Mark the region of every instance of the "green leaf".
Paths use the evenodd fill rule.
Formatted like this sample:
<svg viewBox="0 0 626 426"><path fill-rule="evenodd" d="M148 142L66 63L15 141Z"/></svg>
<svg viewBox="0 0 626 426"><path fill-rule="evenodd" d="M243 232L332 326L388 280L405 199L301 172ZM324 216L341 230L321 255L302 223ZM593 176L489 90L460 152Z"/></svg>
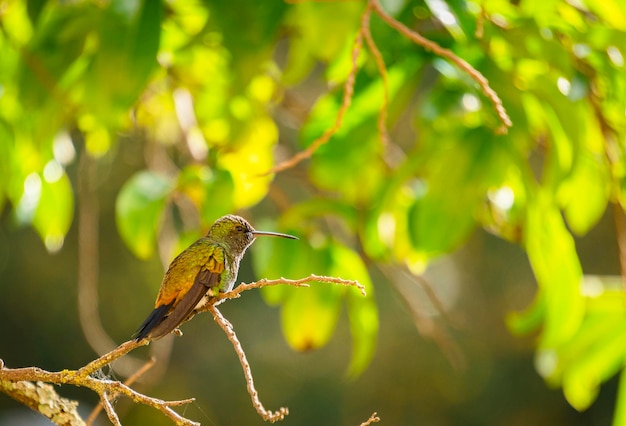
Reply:
<svg viewBox="0 0 626 426"><path fill-rule="evenodd" d="M271 279L280 277L301 278L317 272L326 271L330 262L328 253L320 249L315 249L305 240L295 241L272 237L268 238L259 238L252 247L254 267L258 276ZM286 301L294 289L281 285L263 288L261 292L266 302L271 305L277 305ZM283 232L292 233L288 228Z"/></svg>
<svg viewBox="0 0 626 426"><path fill-rule="evenodd" d="M311 180L321 188L341 192L346 201L361 203L367 200L368 196L377 192L384 182L386 167L381 154L383 148L377 126L377 119L384 97L382 80L377 78L370 81L365 79L360 90L356 93L337 133L332 137L330 142L322 146L313 156L311 168ZM309 145L333 125L341 103L342 93L323 96L316 104L306 124L301 132L303 143ZM404 90L411 91L413 86L412 73L417 66L417 61L407 60L389 70L388 75L388 83L390 96L400 95L401 103L407 100L400 94Z"/></svg>
<svg viewBox="0 0 626 426"><path fill-rule="evenodd" d="M312 283L310 288L296 288L288 286L263 287L262 295L269 304L281 304L281 322L284 335L290 346L297 350L306 350L318 348L326 344L334 331L340 311L343 289L336 286L320 283ZM331 260L329 251L326 246L315 249L309 245L299 242L270 238L259 238L255 252L263 252L262 257L256 257L255 264L259 267L263 277L271 278L277 276L304 277L314 273L327 273Z"/></svg>
<svg viewBox="0 0 626 426"><path fill-rule="evenodd" d="M39 21L36 30L21 56L22 62L18 76L21 101L25 104L25 109L36 111L48 102L58 101L61 94L55 91L59 83L72 64L82 55L87 36L94 26L97 10L93 5L85 3L51 7L39 17ZM62 109L57 106L56 114L62 114Z"/></svg>
<svg viewBox="0 0 626 426"><path fill-rule="evenodd" d="M178 190L185 194L193 203L200 213L201 221L204 227L210 226L216 219L233 211L233 201L234 185L232 177L228 171L217 169L211 169L207 166L193 164L182 169L179 175L177 185Z"/></svg>
<svg viewBox="0 0 626 426"><path fill-rule="evenodd" d="M503 182L509 159L506 153L493 141L486 138L486 129L477 129L460 135L439 134L440 139L432 149L423 171L423 178L419 180L424 189L417 193L415 202L408 214L410 235L415 249L421 256L428 258L448 252L456 247L467 238L475 226L478 207L484 202L488 188L497 187Z"/></svg>
<svg viewBox="0 0 626 426"><path fill-rule="evenodd" d="M53 160L48 165L44 171L41 181L41 194L39 200L33 219L33 225L41 237L48 251L55 252L61 249L66 235L72 222L73 217L74 201L72 189L69 179L60 165Z"/></svg>
<svg viewBox="0 0 626 426"><path fill-rule="evenodd" d="M291 6L288 13L288 22L298 27L299 36L292 39L290 45L287 64L283 76L283 81L287 84L296 84L306 77L317 61L328 62L334 60L347 45L351 45L358 26L358 17L362 11L362 7L359 3L344 2L346 3L327 4L311 2L302 2Z"/></svg>
<svg viewBox="0 0 626 426"><path fill-rule="evenodd" d="M328 273L332 276L355 280L365 287L366 294L365 298L356 288L348 288L346 294L352 341L352 357L347 372L348 376L353 378L362 373L369 364L374 354L376 345L379 322L377 308L373 293L374 289L367 269L360 256L356 252L335 243L331 248L332 267Z"/></svg>
<svg viewBox="0 0 626 426"><path fill-rule="evenodd" d="M626 31L626 12L623 3L619 0L604 0L599 2L595 1L584 2L591 10L599 15L602 19L606 21L612 26L622 31Z"/></svg>
<svg viewBox="0 0 626 426"><path fill-rule="evenodd" d="M234 70L229 76L234 79L233 88L237 92L244 88L254 76L258 74L271 58L274 48L274 43L278 31L281 27L282 18L288 6L285 2L261 2L254 0L239 0L235 8L231 2L205 0L209 7L211 13L209 22L218 27L222 34L223 45L230 51L231 64Z"/></svg>
<svg viewBox="0 0 626 426"><path fill-rule="evenodd" d="M529 198L525 231L525 247L532 267L540 288L540 297L545 297L546 315L541 340L541 347L551 347L560 344L571 338L580 326L584 313L584 304L580 289L582 277L582 271L577 255L573 239L566 228L559 211L555 206L554 201L547 191L538 190L533 199Z"/></svg>
<svg viewBox="0 0 626 426"><path fill-rule="evenodd" d="M620 426L626 424L626 371L622 370L620 376L615 409L615 413L613 419L612 426Z"/></svg>
<svg viewBox="0 0 626 426"><path fill-rule="evenodd" d="M610 177L605 158L595 156L586 152L579 154L578 161L572 174L567 181L563 183L559 191L559 197L564 205L564 211L567 221L573 232L579 235L584 235L599 221L606 209L610 194Z"/></svg>
<svg viewBox="0 0 626 426"><path fill-rule="evenodd" d="M572 361L564 373L563 382L564 393L569 403L579 411L588 408L597 396L600 384L616 374L623 366L626 349L623 343L626 338L626 322L622 317L620 323L610 328L606 323L602 334L596 336L592 345L572 357Z"/></svg>
<svg viewBox="0 0 626 426"><path fill-rule="evenodd" d="M87 75L87 82L85 103L89 106L89 111L100 120L115 126L137 99L146 84L151 73L157 64L156 58L159 44L162 12L163 4L159 1L146 0L135 2L126 2L122 0L116 0L101 14L97 29L99 46ZM111 78L111 76L122 74L124 78Z"/></svg>
<svg viewBox="0 0 626 426"><path fill-rule="evenodd" d="M314 248L302 241L297 242L271 238L260 238L253 247L254 254L253 261L258 275L269 278L284 276L296 278L304 277L313 273L357 280L365 287L368 294L365 298L357 289L326 283L311 283L310 288L296 288L284 285L262 288L262 294L268 304L281 304L281 319L283 331L288 342L294 349L305 350L318 348L326 344L333 335L341 309L342 301L346 296L353 344L352 358L347 372L349 376L353 377L361 373L368 365L374 353L378 328L378 315L373 293L373 288L365 265L357 253L336 243L326 243Z"/></svg>
<svg viewBox="0 0 626 426"><path fill-rule="evenodd" d="M541 326L545 316L546 307L544 298L538 295L535 299L531 306L522 312L517 312L509 313L506 318L506 322L507 326L512 333L519 335L525 335L536 330Z"/></svg>
<svg viewBox="0 0 626 426"><path fill-rule="evenodd" d="M116 202L116 221L118 229L122 238L131 251L137 256L143 259L149 258L153 253L162 214L169 194L173 187L173 183L171 178L150 171L142 171L130 178L121 189Z"/></svg>
<svg viewBox="0 0 626 426"><path fill-rule="evenodd" d="M335 329L340 312L341 302L345 289L339 286L330 285L323 283L312 283L310 288L296 288L290 287L286 290L287 296L282 306L281 313L281 321L284 334L291 347L300 351L316 349L328 343Z"/></svg>

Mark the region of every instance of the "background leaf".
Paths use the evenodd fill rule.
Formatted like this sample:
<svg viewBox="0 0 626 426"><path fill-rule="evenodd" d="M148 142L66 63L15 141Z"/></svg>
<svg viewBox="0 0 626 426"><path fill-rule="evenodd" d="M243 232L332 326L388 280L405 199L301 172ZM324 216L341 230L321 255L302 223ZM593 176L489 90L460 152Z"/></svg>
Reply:
<svg viewBox="0 0 626 426"><path fill-rule="evenodd" d="M166 177L152 172L140 172L131 178L122 189L116 203L116 222L121 236L126 244L136 256L146 259L152 255L163 212L166 205L168 195L172 188L172 180Z"/></svg>

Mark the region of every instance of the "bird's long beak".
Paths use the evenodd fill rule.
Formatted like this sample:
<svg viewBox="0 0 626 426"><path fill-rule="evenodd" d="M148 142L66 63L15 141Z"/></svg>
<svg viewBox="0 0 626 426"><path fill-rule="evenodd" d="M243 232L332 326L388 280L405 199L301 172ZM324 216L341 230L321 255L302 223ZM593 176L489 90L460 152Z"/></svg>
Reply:
<svg viewBox="0 0 626 426"><path fill-rule="evenodd" d="M255 230L251 232L255 237L258 236L272 236L291 239L298 240L298 238L294 236L287 234L273 232L263 231L259 231Z"/></svg>

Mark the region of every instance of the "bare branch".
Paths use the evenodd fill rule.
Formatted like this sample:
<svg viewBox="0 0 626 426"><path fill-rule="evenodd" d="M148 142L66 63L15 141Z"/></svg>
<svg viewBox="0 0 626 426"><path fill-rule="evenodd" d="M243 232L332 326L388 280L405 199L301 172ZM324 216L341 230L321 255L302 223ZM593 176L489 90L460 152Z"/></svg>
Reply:
<svg viewBox="0 0 626 426"><path fill-rule="evenodd" d="M430 51L451 61L472 78L480 87L483 93L491 102L501 122L501 126L496 129L496 133L503 134L512 126L512 122L498 94L490 87L489 82L482 74L466 61L455 54L451 51L420 35L392 17L383 9L378 0L369 0L361 18L360 28L356 35L352 50L352 66L343 87L344 91L342 101L336 116L334 124L319 137L313 141L309 147L275 166L263 175L280 172L294 167L302 161L311 157L320 146L329 142L330 138L339 130L353 97L355 80L358 69L358 58L362 48L364 38L375 61L383 82L384 96L378 119L378 126L382 142L387 144L388 140L386 125L389 101L389 93L386 66L379 50L371 34L370 29L371 14L372 10L390 26L415 43ZM301 1L291 0L293 4Z"/></svg>
<svg viewBox="0 0 626 426"><path fill-rule="evenodd" d="M443 48L434 42L413 31L386 13L380 4L378 0L370 0L369 4L378 15L388 24L400 33L419 45L430 51L451 61L478 83L485 96L491 101L502 124L496 131L503 134L507 132L508 128L512 126L512 122L505 109L500 98L497 94L490 86L488 81L479 71L474 68L466 61L447 49Z"/></svg>
<svg viewBox="0 0 626 426"><path fill-rule="evenodd" d="M98 380L99 386L101 385L107 390L104 392L109 392L114 396L118 394L124 395L136 403L140 403L154 408L160 411L172 420L177 425L186 425L193 426L200 424L185 418L170 408L172 406L179 406L188 404L196 400L192 398L176 401L166 401L144 395L136 391L124 384L118 381L104 380ZM91 388L99 393L98 389Z"/></svg>
<svg viewBox="0 0 626 426"><path fill-rule="evenodd" d="M375 61L382 81L383 89L383 103L380 110L378 120L378 127L382 143L386 146L389 142L389 138L386 125L389 102L389 93L387 71L385 63L381 53L371 34L370 27L370 23L372 6L370 2L362 18L361 26L367 46Z"/></svg>
<svg viewBox="0 0 626 426"><path fill-rule="evenodd" d="M259 415L265 420L272 422L283 420L289 413L288 407L280 407L278 411L273 412L265 409L258 396L258 393L255 387L251 370L244 351L235 333L232 325L221 313L214 305L209 305L208 309L212 314L215 320L222 329L233 346L237 354L245 376L248 392L251 398L254 407Z"/></svg>
<svg viewBox="0 0 626 426"><path fill-rule="evenodd" d="M135 391L128 386L118 381L98 378L92 376L95 372L136 348L148 344L149 340L145 339L139 342L131 341L125 342L112 351L108 353L77 370L63 370L59 372L49 372L36 367L31 367L11 369L5 367L0 362L0 389L13 396L13 392L7 392L11 385L18 383L41 382L56 384L68 384L76 386L89 388L98 394L105 410L109 418L114 425L119 425L120 421L112 406L110 401L118 395L126 396L135 402L150 406L160 411L178 425L195 426L199 424L185 418L174 411L171 407L189 404L194 399L189 399L178 401L165 401L147 396ZM41 409L42 399L37 399L38 405L27 405L39 412L46 415ZM83 420L79 423L65 423L69 424L84 424Z"/></svg>
<svg viewBox="0 0 626 426"><path fill-rule="evenodd" d="M110 421L111 421L113 425L118 426L122 426L120 420L111 403L106 392L104 392L101 396L101 402Z"/></svg>
<svg viewBox="0 0 626 426"><path fill-rule="evenodd" d="M151 368L155 365L156 360L154 357L149 360L137 371L123 383L127 386L131 385ZM86 426L92 425L95 420L100 412L104 408L101 401L92 411L88 417L86 421Z"/></svg>
<svg viewBox="0 0 626 426"><path fill-rule="evenodd" d="M360 424L362 425L359 426L368 426L372 424L372 423L376 423L380 421L380 419L375 411L369 418L368 420Z"/></svg>
<svg viewBox="0 0 626 426"><path fill-rule="evenodd" d="M348 286L352 286L358 288L362 295L366 296L365 287L356 280L348 280L340 278L312 274L304 278L296 279L297 280L284 278L276 279L264 279L248 284L242 283L230 292L220 294L218 299L229 299L238 298L240 294L244 291L252 289L283 284L298 287L308 287L310 282L317 282L330 283Z"/></svg>

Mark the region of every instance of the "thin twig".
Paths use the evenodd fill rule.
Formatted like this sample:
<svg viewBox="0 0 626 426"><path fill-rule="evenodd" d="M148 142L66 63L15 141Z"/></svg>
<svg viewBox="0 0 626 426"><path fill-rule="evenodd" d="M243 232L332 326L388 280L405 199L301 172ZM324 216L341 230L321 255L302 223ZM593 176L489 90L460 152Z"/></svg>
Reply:
<svg viewBox="0 0 626 426"><path fill-rule="evenodd" d="M209 305L209 311L212 313L215 320L225 333L233 346L237 354L245 376L248 392L251 398L254 407L259 415L265 420L272 422L283 420L289 412L288 407L281 407L275 412L266 410L258 397L258 393L255 387L251 370L244 351L234 331L232 324L224 318L220 311L213 305Z"/></svg>
<svg viewBox="0 0 626 426"><path fill-rule="evenodd" d="M252 289L283 284L299 287L308 287L310 282L317 282L330 283L348 286L352 286L358 288L362 295L366 296L365 287L356 280L350 280L334 277L311 274L305 278L297 279L296 280L283 278L277 279L264 279L248 284L242 283L230 292L222 293L219 295L219 299L229 299L238 298L240 294L244 291Z"/></svg>
<svg viewBox="0 0 626 426"><path fill-rule="evenodd" d="M123 383L127 386L130 386L151 368L155 365L156 360L154 357L149 360L138 370ZM92 410L86 421L86 426L90 426L95 420L103 408L102 401Z"/></svg>
<svg viewBox="0 0 626 426"><path fill-rule="evenodd" d="M112 424L116 426L122 426L121 422L110 401L106 392L101 395L100 401L103 406L108 417Z"/></svg>
<svg viewBox="0 0 626 426"><path fill-rule="evenodd" d="M489 82L483 75L466 61L455 54L451 51L440 46L436 43L420 35L392 17L383 9L378 0L370 0L370 5L375 11L384 21L403 35L422 47L435 53L449 60L455 64L477 82L485 96L491 101L502 124L495 132L502 134L507 133L508 128L512 126L512 122L505 109L500 98L494 90L490 87Z"/></svg>
<svg viewBox="0 0 626 426"><path fill-rule="evenodd" d="M118 394L124 395L136 403L140 403L154 408L160 411L173 421L177 425L184 425L195 426L200 424L190 420L182 416L169 407L187 405L195 400L195 398L173 401L166 401L144 395L138 392L118 381L104 380L100 380L98 384L91 389L100 394L97 386L102 386L114 396Z"/></svg>
<svg viewBox="0 0 626 426"><path fill-rule="evenodd" d="M383 82L384 94L383 104L379 113L378 126L383 143L388 143L386 124L389 101L389 94L386 67L381 54L370 32L370 23L372 10L390 26L415 43L430 51L451 61L472 78L480 87L483 93L492 103L501 123L495 132L499 134L504 134L508 132L508 128L512 126L512 122L498 94L490 87L489 82L482 74L466 61L449 50L422 36L387 14L380 4L378 0L369 0L367 5L361 17L361 22L352 49L352 66L345 82L342 102L336 115L334 124L319 137L313 141L309 147L275 166L263 175L280 172L294 167L302 161L311 157L320 146L328 142L341 126L345 115L351 103L354 93L355 78L358 68L358 58L362 48L364 38L375 61Z"/></svg>
<svg viewBox="0 0 626 426"><path fill-rule="evenodd" d="M377 123L381 140L384 145L388 145L389 141L389 138L386 125L387 119L388 108L390 100L388 82L387 71L385 63L381 53L372 36L370 29L370 24L372 5L369 2L361 21L361 26L367 46L374 59L382 81L383 91L383 102L381 106Z"/></svg>
<svg viewBox="0 0 626 426"><path fill-rule="evenodd" d="M368 426L372 424L372 423L376 423L380 421L380 419L375 411L369 418L368 420L360 424L362 425L359 426Z"/></svg>
<svg viewBox="0 0 626 426"><path fill-rule="evenodd" d="M351 103L354 92L354 87L356 75L358 68L358 58L361 51L363 38L363 31L361 28L357 33L352 50L352 66L344 84L344 91L342 101L336 116L334 124L324 132L321 136L314 140L308 148L301 152L275 166L263 175L275 173L294 167L302 161L311 157L316 150L322 145L328 142L333 135L338 131L342 124L345 115ZM365 13L369 13L369 8L366 8Z"/></svg>

